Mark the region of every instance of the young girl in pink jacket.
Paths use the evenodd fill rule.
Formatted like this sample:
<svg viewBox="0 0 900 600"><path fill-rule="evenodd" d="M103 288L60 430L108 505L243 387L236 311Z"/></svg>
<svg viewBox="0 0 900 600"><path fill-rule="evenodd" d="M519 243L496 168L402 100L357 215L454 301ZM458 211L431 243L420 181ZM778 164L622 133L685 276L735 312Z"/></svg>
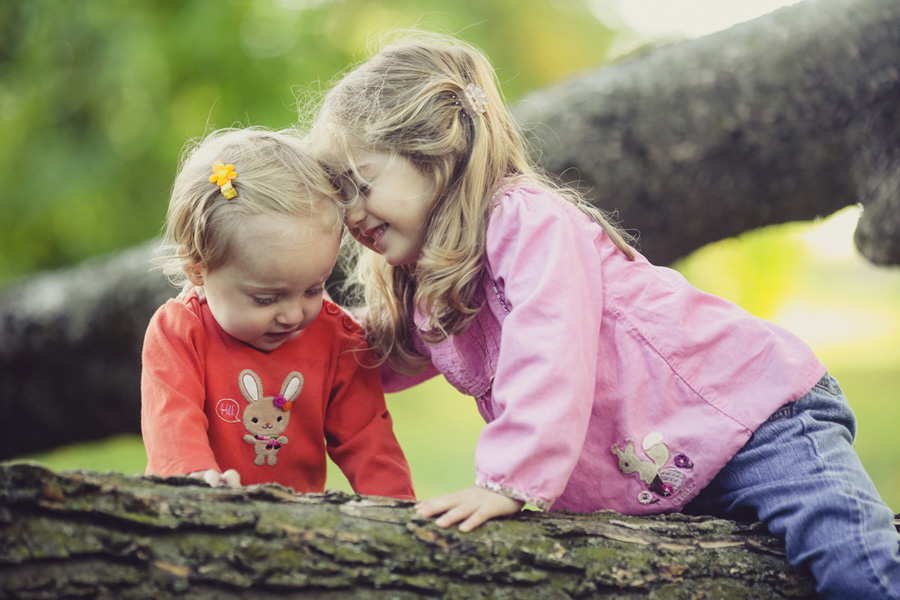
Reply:
<svg viewBox="0 0 900 600"><path fill-rule="evenodd" d="M695 289L676 271L652 265L628 244L624 235L573 191L555 186L528 162L519 131L503 105L490 64L480 52L462 42L435 36L421 36L389 46L347 75L328 94L313 130L319 151L354 202L345 221L360 250L349 266L369 339L381 358L386 391L398 391L440 373L461 392L473 396L486 423L475 451L475 486L417 504L417 513L467 532L491 518L516 512L525 504L582 512L613 509L629 515L681 511L760 520L785 541L790 562L810 566L823 596L900 599L900 539L892 518L854 452L855 420L839 387L806 344L787 331L728 302Z"/></svg>

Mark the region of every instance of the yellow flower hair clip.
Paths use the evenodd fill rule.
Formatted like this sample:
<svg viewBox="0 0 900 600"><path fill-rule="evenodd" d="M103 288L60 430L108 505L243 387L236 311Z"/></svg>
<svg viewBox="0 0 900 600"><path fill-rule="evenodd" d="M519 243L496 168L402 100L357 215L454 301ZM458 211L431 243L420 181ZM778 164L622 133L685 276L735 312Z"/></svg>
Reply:
<svg viewBox="0 0 900 600"><path fill-rule="evenodd" d="M213 175L210 176L209 181L215 183L219 186L222 193L227 199L233 199L237 195L231 180L236 179L236 173L232 164L225 165L220 159L212 163L213 171Z"/></svg>

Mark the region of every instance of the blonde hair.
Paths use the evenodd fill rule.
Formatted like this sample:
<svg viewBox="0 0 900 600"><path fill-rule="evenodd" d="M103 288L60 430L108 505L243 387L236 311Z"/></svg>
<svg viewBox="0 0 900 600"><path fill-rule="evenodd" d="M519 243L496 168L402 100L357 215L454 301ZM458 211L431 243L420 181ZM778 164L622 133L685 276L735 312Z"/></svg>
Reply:
<svg viewBox="0 0 900 600"><path fill-rule="evenodd" d="M341 228L344 201L326 173L304 141L291 131L274 131L259 127L219 129L199 141L188 142L182 153L179 172L175 180L167 214L165 238L155 262L173 285L180 286L187 282L186 270L199 266L212 270L228 261L229 243L240 219L247 216L268 213L307 218L317 218L323 226L334 227L336 232ZM218 160L234 165L236 176L232 184L237 193L235 198L226 199L216 182L211 182L212 163Z"/></svg>
<svg viewBox="0 0 900 600"><path fill-rule="evenodd" d="M345 257L346 286L365 306L363 312L371 345L392 367L403 372L417 372L427 361L414 347L412 307L420 307L429 318L430 330L423 339L432 344L464 331L482 307L473 300L486 266L485 252L486 232L495 190L512 183L526 183L554 191L575 204L595 219L623 252L634 257L621 232L574 190L559 187L529 161L522 134L504 105L494 70L485 54L463 41L441 35L413 31L384 46L377 54L347 74L327 93L312 131L319 145L337 151L354 169L351 148L356 147L403 156L435 183L436 197L427 223L426 242L417 264L392 267L379 254L363 251L360 244L351 244L352 254ZM469 83L482 87L487 96L486 112L478 113L467 109L464 90Z"/></svg>

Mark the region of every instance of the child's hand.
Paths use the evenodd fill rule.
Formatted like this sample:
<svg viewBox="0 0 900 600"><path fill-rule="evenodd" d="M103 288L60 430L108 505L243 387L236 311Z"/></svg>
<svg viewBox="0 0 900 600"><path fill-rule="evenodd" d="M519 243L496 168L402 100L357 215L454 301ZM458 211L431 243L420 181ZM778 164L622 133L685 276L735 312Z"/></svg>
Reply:
<svg viewBox="0 0 900 600"><path fill-rule="evenodd" d="M488 520L495 517L517 513L522 508L523 502L477 486L473 486L455 493L441 496L417 503L414 508L420 516L431 517L437 514L444 513L434 523L440 527L445 528L462 521L458 528L460 532L469 532Z"/></svg>
<svg viewBox="0 0 900 600"><path fill-rule="evenodd" d="M188 477L203 480L212 487L217 487L221 485L232 487L237 487L241 486L239 473L235 469L230 469L222 473L211 469L204 471L199 471L188 474Z"/></svg>

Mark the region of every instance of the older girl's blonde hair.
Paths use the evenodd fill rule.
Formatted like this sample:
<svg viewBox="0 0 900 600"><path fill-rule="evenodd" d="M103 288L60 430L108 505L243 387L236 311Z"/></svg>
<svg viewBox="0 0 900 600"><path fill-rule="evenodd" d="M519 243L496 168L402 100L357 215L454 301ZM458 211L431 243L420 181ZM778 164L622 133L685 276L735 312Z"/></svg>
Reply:
<svg viewBox="0 0 900 600"><path fill-rule="evenodd" d="M323 227L334 227L336 232L342 227L343 200L326 172L302 139L291 131L274 131L259 127L220 129L197 141L188 142L182 153L180 170L175 180L167 214L165 238L155 261L173 285L180 286L187 282L186 271L199 266L211 270L220 267L228 260L229 242L241 219L247 216L269 213L306 218L317 218ZM225 198L216 182L211 182L212 163L220 160L233 165L237 177L231 182L237 193L233 199Z"/></svg>
<svg viewBox="0 0 900 600"><path fill-rule="evenodd" d="M356 147L403 156L435 183L436 194L430 214L422 256L414 265L390 266L381 255L363 250L360 244L350 244L344 263L350 297L363 304L367 333L374 350L400 372L417 372L427 361L414 347L412 307L420 307L428 317L431 330L423 339L432 344L464 331L481 308L473 299L486 267L485 249L486 231L495 191L518 180L555 191L592 216L626 255L634 256L619 230L572 189L559 188L529 162L523 136L504 105L494 71L487 57L475 47L452 37L420 32L405 32L344 77L326 95L313 128L317 147L328 148L341 164L353 165L352 148ZM482 87L487 96L486 112L478 113L466 109L464 90L469 83Z"/></svg>

